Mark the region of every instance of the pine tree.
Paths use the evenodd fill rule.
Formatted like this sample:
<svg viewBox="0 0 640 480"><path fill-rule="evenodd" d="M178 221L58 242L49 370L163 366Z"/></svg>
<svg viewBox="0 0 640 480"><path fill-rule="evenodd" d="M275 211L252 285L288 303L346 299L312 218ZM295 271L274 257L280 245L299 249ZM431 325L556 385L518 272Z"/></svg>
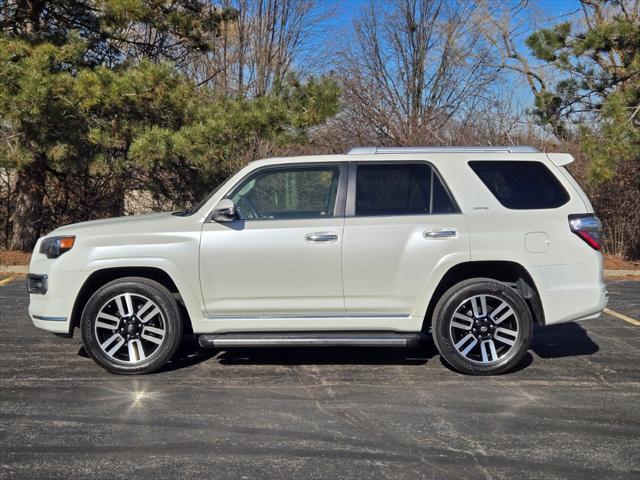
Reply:
<svg viewBox="0 0 640 480"><path fill-rule="evenodd" d="M618 163L626 161L640 162L640 11L637 0L631 1L582 0L586 21L578 26L567 23L562 23L551 28L539 30L528 38L527 43L535 57L554 66L562 76L553 89L540 91L535 100L535 114L542 125L551 125L558 136L567 138L574 137L581 141L583 149L591 159L590 170L591 178L596 181L604 181L612 178Z"/></svg>
<svg viewBox="0 0 640 480"><path fill-rule="evenodd" d="M5 3L0 11L0 124L0 167L17 170L16 207L12 217L13 228L9 248L30 249L40 235L62 221L80 221L94 216L122 214L124 193L132 189L146 189L162 200L183 204L192 202L226 176L237 161L262 140L290 143L303 140L306 129L321 122L337 111L339 91L331 79L312 79L302 83L291 77L273 92L258 98L229 98L196 83L184 73L189 51L214 49L220 22L234 19L234 10L211 7L211 2L194 0L129 0L63 1L19 0Z"/></svg>

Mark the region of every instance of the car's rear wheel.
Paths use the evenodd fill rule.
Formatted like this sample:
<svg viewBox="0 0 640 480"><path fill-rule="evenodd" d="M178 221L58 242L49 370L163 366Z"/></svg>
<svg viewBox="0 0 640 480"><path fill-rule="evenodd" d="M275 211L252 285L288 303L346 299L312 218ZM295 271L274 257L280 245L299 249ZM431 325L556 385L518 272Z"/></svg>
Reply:
<svg viewBox="0 0 640 480"><path fill-rule="evenodd" d="M173 356L181 341L183 327L176 301L171 294L163 285L145 278L129 277L115 280L105 285L93 294L84 309L81 321L81 333L86 352L101 366L112 373L125 374L141 374L150 373L160 368Z"/></svg>
<svg viewBox="0 0 640 480"><path fill-rule="evenodd" d="M530 345L532 336L532 317L526 302L515 290L503 283L489 279L472 279L458 283L447 291L439 300L434 311L433 337L437 347L444 360L455 369L463 373L478 375L498 374L513 369L522 359Z"/></svg>

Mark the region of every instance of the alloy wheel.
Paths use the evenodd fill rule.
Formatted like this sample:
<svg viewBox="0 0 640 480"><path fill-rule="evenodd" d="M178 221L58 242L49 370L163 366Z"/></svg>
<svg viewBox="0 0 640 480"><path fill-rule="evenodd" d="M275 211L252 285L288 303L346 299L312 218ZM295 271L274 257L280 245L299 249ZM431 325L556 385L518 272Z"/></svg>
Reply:
<svg viewBox="0 0 640 480"><path fill-rule="evenodd" d="M450 334L454 347L458 353L467 360L479 364L487 365L495 363L505 358L511 352L519 337L520 323L517 315L511 305L501 298L491 295L482 294L470 297L461 302L454 312L449 325Z"/></svg>
<svg viewBox="0 0 640 480"><path fill-rule="evenodd" d="M166 322L158 305L152 300L142 295L134 293L123 293L109 299L100 309L95 322L94 331L98 343L101 349L105 354L113 359L131 364L136 364L148 359L157 353L164 341L166 332Z"/></svg>

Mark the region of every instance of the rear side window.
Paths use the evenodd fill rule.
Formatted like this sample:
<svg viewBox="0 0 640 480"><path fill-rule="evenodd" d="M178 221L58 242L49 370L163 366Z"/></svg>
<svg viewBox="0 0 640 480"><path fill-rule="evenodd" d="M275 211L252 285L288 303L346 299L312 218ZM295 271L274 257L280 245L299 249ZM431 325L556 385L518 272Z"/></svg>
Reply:
<svg viewBox="0 0 640 480"><path fill-rule="evenodd" d="M502 205L510 209L545 209L556 208L568 202L569 195L562 185L543 163L531 161L470 161L469 165Z"/></svg>
<svg viewBox="0 0 640 480"><path fill-rule="evenodd" d="M456 213L457 210L446 189L429 164L422 163L359 164L357 168L355 211L356 216L397 215L414 215L438 213Z"/></svg>

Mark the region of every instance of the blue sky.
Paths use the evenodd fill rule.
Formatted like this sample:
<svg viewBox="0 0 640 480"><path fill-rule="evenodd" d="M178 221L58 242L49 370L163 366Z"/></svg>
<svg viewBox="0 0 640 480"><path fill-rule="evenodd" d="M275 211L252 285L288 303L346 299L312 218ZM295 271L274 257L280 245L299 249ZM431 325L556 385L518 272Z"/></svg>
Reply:
<svg viewBox="0 0 640 480"><path fill-rule="evenodd" d="M352 27L354 20L367 10L370 0L319 0L318 5L318 10L323 12L329 10L334 13L319 25L311 40L311 50L320 51L323 46L332 44L345 45L352 41ZM537 22L530 31L525 31L519 40L519 46L522 53L529 56L529 52L524 43L525 38L535 29L547 27L566 19L580 9L580 0L528 0L528 7L535 15ZM515 82L516 88L515 94L523 105L530 106L533 99L529 88L522 82ZM497 6L508 4L515 6L522 0L489 0ZM393 3L378 0L378 5L382 6ZM330 63L331 59L326 59Z"/></svg>
<svg viewBox="0 0 640 480"><path fill-rule="evenodd" d="M321 29L318 33L317 41L322 42L328 39L334 39L335 35L339 35L344 41L348 41L354 20L368 8L371 0L318 0L318 11L333 11L334 14L322 22ZM528 0L528 7L533 11L537 11L542 23L557 21L561 18L576 12L580 7L580 0ZM488 0L497 5L507 4L516 5L523 0ZM392 4L392 1L377 0L378 5Z"/></svg>
<svg viewBox="0 0 640 480"><path fill-rule="evenodd" d="M370 0L319 0L319 8L330 8L335 9L337 15L325 22L328 27L337 27L339 28L351 25L355 16L357 16L363 9L369 5ZM574 12L580 7L579 0L529 0L528 5L533 8L536 8L548 14L549 17L557 17L569 13ZM507 3L515 5L521 2L517 0L507 0L503 1L497 0L492 1L497 4Z"/></svg>

